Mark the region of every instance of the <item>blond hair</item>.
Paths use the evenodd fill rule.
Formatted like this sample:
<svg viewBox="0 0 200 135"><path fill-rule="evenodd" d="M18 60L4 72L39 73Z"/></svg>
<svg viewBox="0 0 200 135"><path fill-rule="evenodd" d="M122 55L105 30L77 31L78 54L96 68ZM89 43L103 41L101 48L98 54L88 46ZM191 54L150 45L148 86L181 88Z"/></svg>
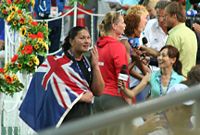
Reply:
<svg viewBox="0 0 200 135"><path fill-rule="evenodd" d="M129 14L133 14L141 16L142 15L148 15L148 11L147 10L144 6L140 5L133 5L135 6L131 6L128 10L127 12L127 16Z"/></svg>
<svg viewBox="0 0 200 135"><path fill-rule="evenodd" d="M117 23L118 23L119 19L119 17L122 15L120 13L115 11L110 11L112 12L108 12L105 16L102 22L99 26L100 35L102 36L107 35L112 28L112 24Z"/></svg>

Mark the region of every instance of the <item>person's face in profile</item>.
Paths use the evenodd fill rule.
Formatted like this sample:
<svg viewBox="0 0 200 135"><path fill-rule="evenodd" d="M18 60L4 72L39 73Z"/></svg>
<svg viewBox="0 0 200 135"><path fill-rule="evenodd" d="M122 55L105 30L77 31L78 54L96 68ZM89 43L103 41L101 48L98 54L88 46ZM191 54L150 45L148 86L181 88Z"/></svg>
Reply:
<svg viewBox="0 0 200 135"><path fill-rule="evenodd" d="M124 19L122 15L120 15L117 22L113 24L113 28L115 32L116 33L118 34L116 35L120 35L124 34L124 32L126 25L124 22Z"/></svg>
<svg viewBox="0 0 200 135"><path fill-rule="evenodd" d="M164 27L166 27L165 20L165 13L164 9L156 9L157 17L159 25L159 26Z"/></svg>

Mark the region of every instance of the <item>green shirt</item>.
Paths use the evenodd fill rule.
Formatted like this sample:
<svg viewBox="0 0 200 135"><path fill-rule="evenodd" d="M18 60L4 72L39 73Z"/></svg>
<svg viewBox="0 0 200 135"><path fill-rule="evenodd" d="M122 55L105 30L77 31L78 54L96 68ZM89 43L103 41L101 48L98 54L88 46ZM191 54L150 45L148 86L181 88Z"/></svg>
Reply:
<svg viewBox="0 0 200 135"><path fill-rule="evenodd" d="M161 89L161 79L160 81L161 75L161 71L159 70L157 71L152 72L150 80L151 90L151 97L153 98L161 96L160 87ZM168 89L172 87L172 86L181 82L186 79L181 75L180 75L174 71L172 71L172 72L169 83L166 90L163 94L164 96L167 93Z"/></svg>
<svg viewBox="0 0 200 135"><path fill-rule="evenodd" d="M195 33L189 28L184 24L186 23L181 23L171 29L168 33L169 35L166 43L167 45L171 45L177 48L180 54L180 60L182 64L182 72L184 76L187 76L187 74L190 70L192 67L196 65L197 45L197 41Z"/></svg>

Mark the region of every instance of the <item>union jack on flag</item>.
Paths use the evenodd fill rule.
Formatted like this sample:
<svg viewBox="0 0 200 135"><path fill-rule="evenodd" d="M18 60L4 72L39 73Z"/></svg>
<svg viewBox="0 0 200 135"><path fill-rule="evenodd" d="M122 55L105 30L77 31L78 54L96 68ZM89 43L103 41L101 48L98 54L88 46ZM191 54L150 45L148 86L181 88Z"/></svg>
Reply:
<svg viewBox="0 0 200 135"><path fill-rule="evenodd" d="M62 122L64 118L73 106L75 104L76 104L81 97L84 92L89 90L89 84L79 72L78 70L77 64L70 59L64 55L60 56L48 56L45 61L37 70L32 79L30 84L26 95L20 107L20 116L22 120L26 123L33 129L36 131L42 130L51 127L59 127Z"/></svg>

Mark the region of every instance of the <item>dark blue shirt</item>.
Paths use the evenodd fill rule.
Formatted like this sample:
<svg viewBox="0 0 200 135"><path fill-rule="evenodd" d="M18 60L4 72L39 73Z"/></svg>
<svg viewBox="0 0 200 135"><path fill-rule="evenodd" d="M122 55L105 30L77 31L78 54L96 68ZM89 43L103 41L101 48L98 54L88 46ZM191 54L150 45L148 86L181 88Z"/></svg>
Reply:
<svg viewBox="0 0 200 135"><path fill-rule="evenodd" d="M0 18L0 40L4 40L5 33L5 29L4 26L5 28L4 23L4 19Z"/></svg>

